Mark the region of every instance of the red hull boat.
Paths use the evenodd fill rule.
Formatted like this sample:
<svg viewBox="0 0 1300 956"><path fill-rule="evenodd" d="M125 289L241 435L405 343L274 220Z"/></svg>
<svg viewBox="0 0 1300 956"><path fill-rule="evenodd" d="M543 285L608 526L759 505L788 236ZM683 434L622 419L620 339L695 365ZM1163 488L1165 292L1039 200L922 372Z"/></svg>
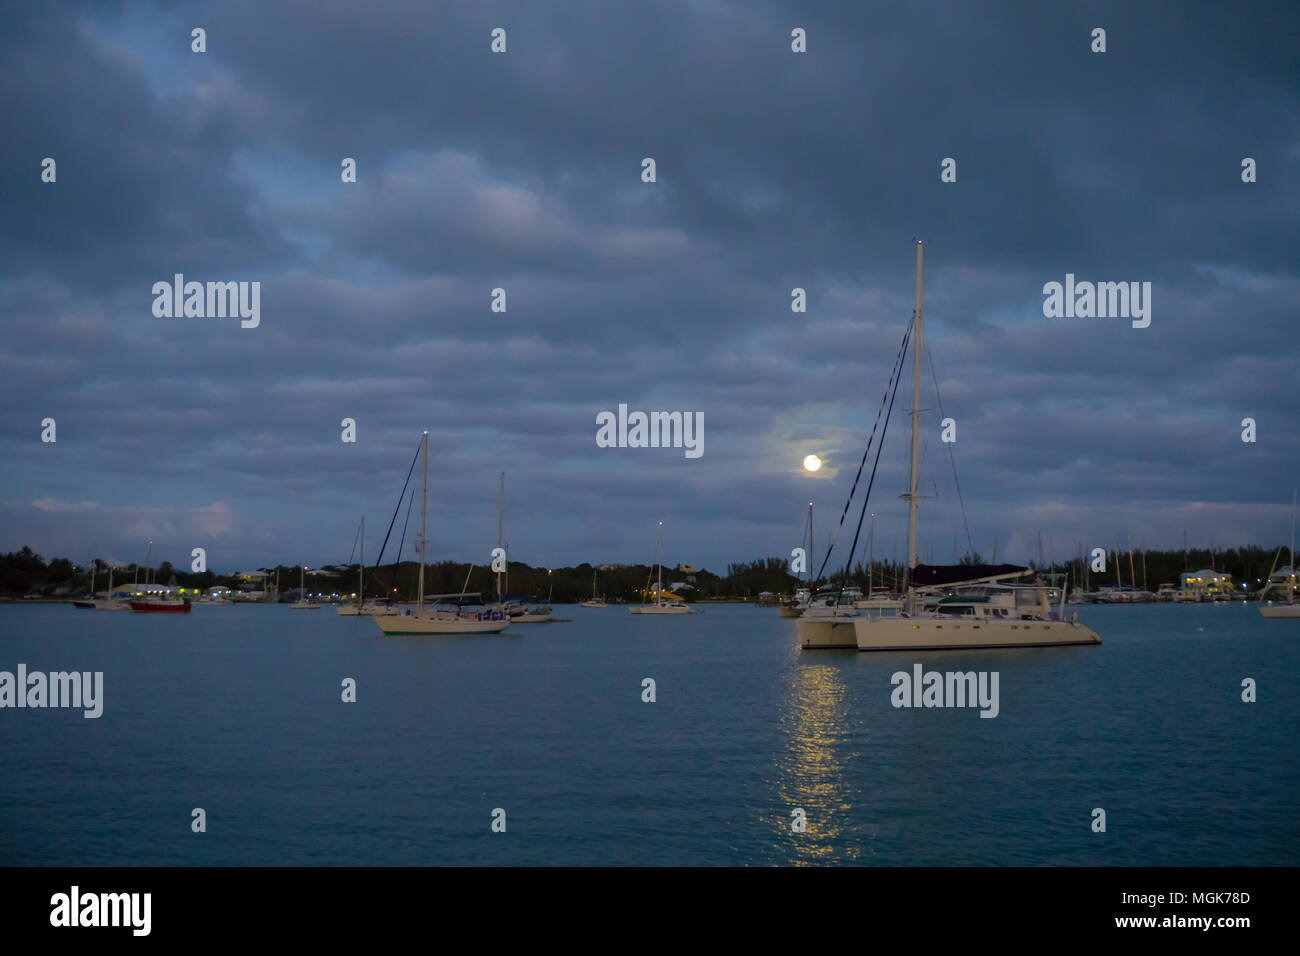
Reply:
<svg viewBox="0 0 1300 956"><path fill-rule="evenodd" d="M130 605L133 612L152 613L189 613L191 609L191 603L189 598L180 603L170 602L143 602L131 601Z"/></svg>

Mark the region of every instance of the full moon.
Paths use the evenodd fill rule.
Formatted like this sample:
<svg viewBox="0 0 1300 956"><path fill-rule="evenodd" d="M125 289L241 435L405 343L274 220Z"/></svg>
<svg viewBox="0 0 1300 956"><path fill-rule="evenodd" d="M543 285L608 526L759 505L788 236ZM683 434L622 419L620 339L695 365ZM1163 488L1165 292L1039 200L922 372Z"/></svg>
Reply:
<svg viewBox="0 0 1300 956"><path fill-rule="evenodd" d="M806 470L810 472L815 472L821 467L822 461L817 455L808 455L803 461L803 465Z"/></svg>

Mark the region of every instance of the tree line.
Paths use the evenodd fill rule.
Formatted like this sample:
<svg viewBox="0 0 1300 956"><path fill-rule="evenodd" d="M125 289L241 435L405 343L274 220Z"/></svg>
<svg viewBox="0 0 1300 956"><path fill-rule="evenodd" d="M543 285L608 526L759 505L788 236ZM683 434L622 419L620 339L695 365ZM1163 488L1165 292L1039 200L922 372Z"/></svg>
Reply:
<svg viewBox="0 0 1300 956"><path fill-rule="evenodd" d="M1092 571L1090 556L1055 564L1027 563L1031 569L1063 575L1072 586L1096 587L1116 584L1116 564L1121 583L1155 590L1161 583L1179 583L1181 572L1211 569L1230 575L1238 589L1257 590L1275 564L1286 565L1287 553L1252 545L1220 551L1192 550L1106 553L1105 572ZM535 568L521 562L511 562L501 584L508 594L569 603L592 598L594 571L596 593L611 602L640 602L651 580L652 568L642 564L596 569L589 563L555 569ZM729 564L723 576L701 569L664 569L664 584L683 583L676 591L688 600L752 600L762 593L787 594L808 585L807 575L792 575L785 557L767 557ZM25 545L20 551L0 555L0 595L7 597L57 597L88 593L92 570L60 557L47 562ZM234 574L194 573L164 562L154 569L133 564L113 569L114 585L148 580L169 586L199 590L220 586L247 591L261 587ZM426 565L425 594L478 592L488 599L497 595L497 576L488 567L445 561ZM815 583L820 587L857 586L865 592L872 586L897 589L906 578L901 561L859 562L846 574L843 568L828 569ZM366 597L414 600L418 586L418 561L364 568ZM320 569L305 574L309 593L356 594L360 567L334 566L332 575ZM281 597L298 594L299 567L282 566L265 569L268 586L275 583L278 571ZM103 591L108 585L109 566L99 559L95 564L95 588ZM969 565L986 563L983 555L968 552L960 562Z"/></svg>

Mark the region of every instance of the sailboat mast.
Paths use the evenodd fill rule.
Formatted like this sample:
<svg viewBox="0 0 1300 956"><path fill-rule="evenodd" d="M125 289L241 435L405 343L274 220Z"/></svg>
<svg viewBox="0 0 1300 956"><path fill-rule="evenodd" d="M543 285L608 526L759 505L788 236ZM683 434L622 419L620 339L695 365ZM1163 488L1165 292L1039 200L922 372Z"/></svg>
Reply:
<svg viewBox="0 0 1300 956"><path fill-rule="evenodd" d="M867 597L870 598L874 584L874 512L870 519L868 549L869 547L868 576L868 582Z"/></svg>
<svg viewBox="0 0 1300 956"><path fill-rule="evenodd" d="M922 289L923 243L918 240L916 244L916 284L914 313L913 370L913 389L911 419L910 476L908 500L908 561L909 613L915 610L915 601L912 585L912 572L916 565L916 530L918 475L919 393L921 374L922 332Z"/></svg>
<svg viewBox="0 0 1300 956"><path fill-rule="evenodd" d="M809 509L809 562L808 566L809 580L809 590L810 596L813 586L813 565L815 558L814 538L813 527L813 504L810 500Z"/></svg>
<svg viewBox="0 0 1300 956"><path fill-rule="evenodd" d="M1293 507L1291 533L1291 538L1289 550L1289 554L1290 572L1288 582L1288 604L1294 604L1295 584L1295 559L1294 552L1296 511L1297 495L1293 488Z"/></svg>
<svg viewBox="0 0 1300 956"><path fill-rule="evenodd" d="M663 601L662 578L662 520L659 523L659 537L657 550L658 568L657 604L662 605Z"/></svg>
<svg viewBox="0 0 1300 956"><path fill-rule="evenodd" d="M502 548L503 544L503 523L504 501L504 490L505 472L500 472L499 509L498 548ZM499 603L502 599L502 576L499 570L496 575L497 581L497 597Z"/></svg>
<svg viewBox="0 0 1300 956"><path fill-rule="evenodd" d="M364 515L361 519L359 578L358 609L364 604Z"/></svg>
<svg viewBox="0 0 1300 956"><path fill-rule="evenodd" d="M423 465L421 522L420 533L420 564L417 605L417 615L422 614L423 606L425 583L426 522L427 488L427 453L428 433L426 429L422 437Z"/></svg>

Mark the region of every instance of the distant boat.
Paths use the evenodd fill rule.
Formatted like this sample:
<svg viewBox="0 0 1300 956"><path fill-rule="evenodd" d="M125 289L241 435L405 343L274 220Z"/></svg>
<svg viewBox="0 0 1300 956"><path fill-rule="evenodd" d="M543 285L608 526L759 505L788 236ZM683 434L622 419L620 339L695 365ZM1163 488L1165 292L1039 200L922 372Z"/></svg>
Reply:
<svg viewBox="0 0 1300 956"><path fill-rule="evenodd" d="M189 599L183 599L178 596L168 593L140 600L133 600L129 602L131 610L138 613L191 613L191 603Z"/></svg>
<svg viewBox="0 0 1300 956"><path fill-rule="evenodd" d="M391 607L377 602L364 600L364 538L365 520L363 515L360 522L360 542L358 595L356 603L344 604L338 604L337 611L338 616L376 616L391 613Z"/></svg>
<svg viewBox="0 0 1300 956"><path fill-rule="evenodd" d="M814 559L814 546L813 525L814 515L813 502L809 501L808 510L808 548L806 556L808 575L808 587L797 589L792 599L778 603L778 618L799 618L808 608L810 603L814 577L813 563Z"/></svg>
<svg viewBox="0 0 1300 956"><path fill-rule="evenodd" d="M1300 619L1300 604L1295 604L1296 579L1294 550L1295 532L1296 500L1294 491L1291 534L1291 540L1289 548L1289 565L1285 576L1287 595L1287 602L1283 604L1260 603L1259 610L1262 616L1269 619ZM1265 591L1274 584L1270 573L1270 582Z"/></svg>
<svg viewBox="0 0 1300 956"><path fill-rule="evenodd" d="M593 596L591 600L582 602L580 606L595 608L606 608L610 606L602 597L598 597L596 593L596 570L593 568Z"/></svg>
<svg viewBox="0 0 1300 956"><path fill-rule="evenodd" d="M658 581L654 603L645 603L630 608L630 613L637 614L673 615L691 613L691 608L679 598L675 597L665 600L662 582L662 521L659 521L659 535L656 553L656 566L658 573ZM649 587L649 580L643 593L643 603Z"/></svg>
<svg viewBox="0 0 1300 956"><path fill-rule="evenodd" d="M298 610L312 610L321 609L323 604L307 600L305 589L305 566L300 566L300 599L290 605L291 609Z"/></svg>
<svg viewBox="0 0 1300 956"><path fill-rule="evenodd" d="M420 563L417 606L415 613L388 613L371 618L386 636L498 633L507 628L512 622L502 609L494 608L473 609L478 605L466 605L466 598L478 598L478 593L433 596L434 600L455 598L458 602L454 610L445 610L437 607L426 609L425 604L426 507L427 502L428 440L427 431L423 433L421 446L424 460L424 473L422 493L421 526L419 536Z"/></svg>
<svg viewBox="0 0 1300 956"><path fill-rule="evenodd" d="M75 608L86 609L124 611L131 609L128 601L114 597L113 592L112 574L113 568L110 563L109 568L109 583L106 597L101 598L95 592L94 585L97 559L92 559L92 570L90 592L89 598L72 601Z"/></svg>

